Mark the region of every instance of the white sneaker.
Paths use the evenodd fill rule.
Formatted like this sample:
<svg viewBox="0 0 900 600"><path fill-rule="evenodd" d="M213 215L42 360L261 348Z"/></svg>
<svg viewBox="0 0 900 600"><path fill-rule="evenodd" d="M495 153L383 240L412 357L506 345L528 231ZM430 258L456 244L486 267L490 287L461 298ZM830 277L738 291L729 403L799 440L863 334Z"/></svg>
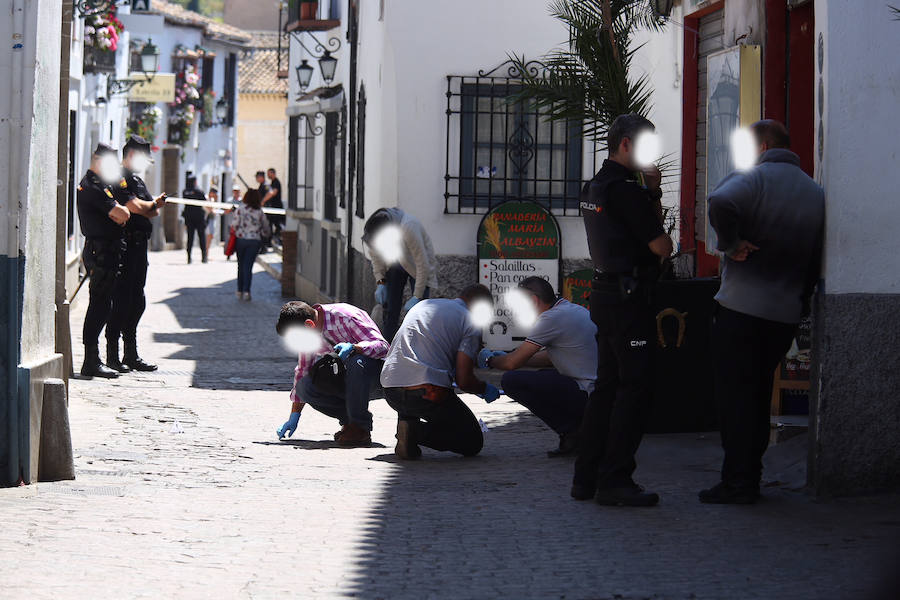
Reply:
<svg viewBox="0 0 900 600"><path fill-rule="evenodd" d="M236 291L235 293L236 297L238 300L242 300L243 298L243 292L239 291Z"/></svg>
<svg viewBox="0 0 900 600"><path fill-rule="evenodd" d="M244 292L244 294L243 299L246 301L251 301L251 296L250 292Z"/></svg>

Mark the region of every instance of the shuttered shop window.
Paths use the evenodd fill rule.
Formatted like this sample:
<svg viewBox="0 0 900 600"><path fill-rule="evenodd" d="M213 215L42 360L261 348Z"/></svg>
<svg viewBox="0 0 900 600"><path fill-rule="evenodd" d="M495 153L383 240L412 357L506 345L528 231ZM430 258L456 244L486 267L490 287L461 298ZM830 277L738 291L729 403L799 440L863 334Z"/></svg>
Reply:
<svg viewBox="0 0 900 600"><path fill-rule="evenodd" d="M706 157L707 135L707 56L725 48L724 33L724 10L718 10L700 19L699 34L698 69L697 139L696 152L696 206L695 210L696 224L695 229L697 239L705 242L706 222Z"/></svg>

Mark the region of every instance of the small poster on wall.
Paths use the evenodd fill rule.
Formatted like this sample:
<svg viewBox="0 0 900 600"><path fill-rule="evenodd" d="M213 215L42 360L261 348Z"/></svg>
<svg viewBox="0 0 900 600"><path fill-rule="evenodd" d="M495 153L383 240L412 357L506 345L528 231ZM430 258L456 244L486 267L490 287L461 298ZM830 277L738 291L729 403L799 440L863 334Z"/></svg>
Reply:
<svg viewBox="0 0 900 600"><path fill-rule="evenodd" d="M590 309L591 282L592 282L594 273L593 269L582 269L571 273L564 277L562 296L569 301L584 307Z"/></svg>
<svg viewBox="0 0 900 600"><path fill-rule="evenodd" d="M484 343L490 348L500 350L513 350L524 340L528 332L517 326L504 299L506 292L516 287L519 281L531 276L546 278L558 292L559 284L561 251L559 227L553 215L538 203L527 201L508 201L499 205L486 214L479 227L477 237L478 281L488 287L493 294L495 318L483 334Z"/></svg>
<svg viewBox="0 0 900 600"><path fill-rule="evenodd" d="M706 152L706 195L714 191L721 181L735 169L730 142L733 132L741 127L745 127L760 119L761 109L761 97L760 46L733 46L710 55L707 60L707 129ZM716 254L717 235L706 217L704 242L707 254Z"/></svg>

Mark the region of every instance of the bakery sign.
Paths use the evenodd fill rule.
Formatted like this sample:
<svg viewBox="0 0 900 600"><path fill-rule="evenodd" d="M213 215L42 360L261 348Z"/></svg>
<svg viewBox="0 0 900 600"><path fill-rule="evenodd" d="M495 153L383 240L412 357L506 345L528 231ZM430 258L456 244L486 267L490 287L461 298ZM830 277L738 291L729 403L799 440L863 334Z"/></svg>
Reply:
<svg viewBox="0 0 900 600"><path fill-rule="evenodd" d="M547 279L558 293L559 285L561 251L559 227L553 215L540 204L529 201L507 201L494 208L485 215L479 227L477 237L478 281L488 287L493 294L495 318L483 334L484 343L490 348L500 350L512 350L524 340L528 332L515 325L511 313L504 300L504 295L522 280L533 275Z"/></svg>

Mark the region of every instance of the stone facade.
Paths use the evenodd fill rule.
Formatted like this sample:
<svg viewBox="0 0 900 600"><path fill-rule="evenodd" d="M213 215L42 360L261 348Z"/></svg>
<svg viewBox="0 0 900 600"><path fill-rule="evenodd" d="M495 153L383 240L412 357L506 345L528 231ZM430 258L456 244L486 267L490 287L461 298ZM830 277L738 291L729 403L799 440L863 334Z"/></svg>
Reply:
<svg viewBox="0 0 900 600"><path fill-rule="evenodd" d="M831 494L900 488L900 404L895 400L900 384L900 323L896 320L900 311L900 294L825 294L819 301L814 319L813 340L814 371L812 375L811 426L814 433L809 454L809 481L820 494ZM851 464L862 468L848 469Z"/></svg>

